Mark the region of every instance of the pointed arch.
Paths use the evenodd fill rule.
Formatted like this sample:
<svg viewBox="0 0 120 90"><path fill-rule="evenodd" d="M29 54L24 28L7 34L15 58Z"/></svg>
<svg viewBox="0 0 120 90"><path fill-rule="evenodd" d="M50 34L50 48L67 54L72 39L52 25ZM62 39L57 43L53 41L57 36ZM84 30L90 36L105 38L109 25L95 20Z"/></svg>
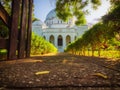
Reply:
<svg viewBox="0 0 120 90"><path fill-rule="evenodd" d="M67 35L66 38L66 44L67 46L70 42L71 44L71 39L70 35Z"/></svg>
<svg viewBox="0 0 120 90"><path fill-rule="evenodd" d="M63 39L61 35L59 35L58 38L58 46L63 46Z"/></svg>

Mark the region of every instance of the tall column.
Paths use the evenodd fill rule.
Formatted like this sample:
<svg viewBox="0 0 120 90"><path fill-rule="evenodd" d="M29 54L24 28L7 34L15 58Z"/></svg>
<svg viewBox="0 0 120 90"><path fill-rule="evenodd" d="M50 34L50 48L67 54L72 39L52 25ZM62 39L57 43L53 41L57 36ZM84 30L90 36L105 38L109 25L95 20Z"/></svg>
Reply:
<svg viewBox="0 0 120 90"><path fill-rule="evenodd" d="M55 42L55 47L58 47L58 36L56 35L54 36Z"/></svg>
<svg viewBox="0 0 120 90"><path fill-rule="evenodd" d="M64 36L66 35L62 36L63 42L63 50L66 46L66 36Z"/></svg>
<svg viewBox="0 0 120 90"><path fill-rule="evenodd" d="M75 36L73 35L71 35L71 41L72 43L75 39Z"/></svg>
<svg viewBox="0 0 120 90"><path fill-rule="evenodd" d="M47 41L49 41L49 35L45 35Z"/></svg>

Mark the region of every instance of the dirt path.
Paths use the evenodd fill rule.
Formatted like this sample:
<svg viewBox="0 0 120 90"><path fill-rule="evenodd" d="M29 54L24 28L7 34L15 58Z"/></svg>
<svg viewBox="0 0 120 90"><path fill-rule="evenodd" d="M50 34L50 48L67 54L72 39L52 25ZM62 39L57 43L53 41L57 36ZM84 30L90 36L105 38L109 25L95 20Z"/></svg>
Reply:
<svg viewBox="0 0 120 90"><path fill-rule="evenodd" d="M120 67L118 63L110 61L111 60L103 58L89 57L79 56L63 53L59 53L61 54L52 55L36 56L30 57L32 58L22 60L6 61L0 62L0 90L2 89L9 88L28 88L53 87L117 87L117 89L120 85Z"/></svg>

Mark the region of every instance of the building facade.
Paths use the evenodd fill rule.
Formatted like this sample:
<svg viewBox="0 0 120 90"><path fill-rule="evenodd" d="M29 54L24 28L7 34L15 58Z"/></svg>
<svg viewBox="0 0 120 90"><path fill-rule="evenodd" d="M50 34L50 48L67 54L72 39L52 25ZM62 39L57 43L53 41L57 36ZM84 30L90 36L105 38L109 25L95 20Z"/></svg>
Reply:
<svg viewBox="0 0 120 90"><path fill-rule="evenodd" d="M77 26L73 23L75 22L74 18L68 20L68 22L65 22L58 18L56 14L55 9L51 10L53 11L50 11L46 17L46 19L44 23L43 23L40 21L35 21L32 26L32 30L34 33L39 35L45 38L45 39L53 44L54 44L55 47L57 47L59 52L64 52L65 47L70 43L74 41L75 39L79 37L87 30L88 30L88 26L87 25Z"/></svg>

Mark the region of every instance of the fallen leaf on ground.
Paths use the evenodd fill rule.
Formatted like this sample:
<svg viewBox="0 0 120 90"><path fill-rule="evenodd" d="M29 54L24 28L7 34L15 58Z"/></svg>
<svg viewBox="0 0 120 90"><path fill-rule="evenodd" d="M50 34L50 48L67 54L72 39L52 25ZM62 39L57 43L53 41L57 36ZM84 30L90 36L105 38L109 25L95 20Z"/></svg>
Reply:
<svg viewBox="0 0 120 90"><path fill-rule="evenodd" d="M39 71L41 72L36 72L35 75L47 74L51 71Z"/></svg>
<svg viewBox="0 0 120 90"><path fill-rule="evenodd" d="M97 76L104 78L105 79L109 78L107 76L101 73L96 73L92 75Z"/></svg>

